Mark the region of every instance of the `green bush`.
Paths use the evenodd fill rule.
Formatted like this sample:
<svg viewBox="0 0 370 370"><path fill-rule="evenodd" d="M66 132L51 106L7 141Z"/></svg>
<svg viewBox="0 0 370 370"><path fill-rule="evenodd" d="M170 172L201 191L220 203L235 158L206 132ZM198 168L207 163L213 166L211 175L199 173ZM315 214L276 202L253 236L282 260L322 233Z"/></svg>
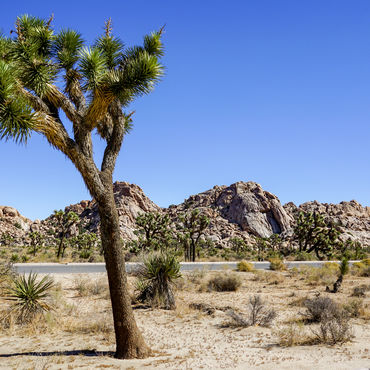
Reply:
<svg viewBox="0 0 370 370"><path fill-rule="evenodd" d="M244 260L238 262L237 267L238 271L249 272L255 271L254 270L254 265L251 263Z"/></svg>
<svg viewBox="0 0 370 370"><path fill-rule="evenodd" d="M286 267L282 260L278 258L271 258L269 259L270 265L270 270L279 271L287 270L286 269Z"/></svg>
<svg viewBox="0 0 370 370"><path fill-rule="evenodd" d="M367 259L364 259L360 262L363 264L368 267L370 266L370 258L365 258Z"/></svg>
<svg viewBox="0 0 370 370"><path fill-rule="evenodd" d="M11 258L10 258L12 263L16 263L19 262L20 259L18 254L17 253L13 253L11 256Z"/></svg>

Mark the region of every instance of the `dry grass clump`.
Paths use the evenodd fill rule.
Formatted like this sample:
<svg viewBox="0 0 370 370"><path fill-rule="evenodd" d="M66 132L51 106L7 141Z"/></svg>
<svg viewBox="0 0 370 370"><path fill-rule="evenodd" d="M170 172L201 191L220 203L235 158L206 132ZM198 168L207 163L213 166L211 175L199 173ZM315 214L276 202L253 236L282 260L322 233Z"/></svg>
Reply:
<svg viewBox="0 0 370 370"><path fill-rule="evenodd" d="M196 269L198 270L191 271L186 274L187 281L195 285L200 285L203 283L205 278L208 271L207 269Z"/></svg>
<svg viewBox="0 0 370 370"><path fill-rule="evenodd" d="M267 283L271 285L277 285L282 283L286 280L285 279L284 275L278 272L267 271L259 270L255 270L254 273L253 281L259 281Z"/></svg>
<svg viewBox="0 0 370 370"><path fill-rule="evenodd" d="M351 295L354 297L364 297L366 296L366 292L370 290L370 285L362 284L362 285L354 287Z"/></svg>
<svg viewBox="0 0 370 370"><path fill-rule="evenodd" d="M337 273L340 271L340 264L339 264L336 262L325 262L322 268L326 269L330 271L334 271L332 272Z"/></svg>
<svg viewBox="0 0 370 370"><path fill-rule="evenodd" d="M114 329L112 319L112 315L105 314L102 318L100 316L98 320L96 317L90 318L86 318L82 320L78 317L65 317L60 323L59 329L71 334L78 335L99 335L103 340L109 344L114 344Z"/></svg>
<svg viewBox="0 0 370 370"><path fill-rule="evenodd" d="M350 269L351 274L356 276L363 277L370 277L370 266L368 262L366 262L370 259L367 259L360 262L357 262L353 263L351 270Z"/></svg>
<svg viewBox="0 0 370 370"><path fill-rule="evenodd" d="M218 273L218 274L212 277L208 280L207 286L207 290L210 291L224 292L237 291L242 284L240 277L236 274L232 273Z"/></svg>
<svg viewBox="0 0 370 370"><path fill-rule="evenodd" d="M360 317L364 310L364 304L363 299L357 298L353 298L355 299L350 299L347 303L343 304L342 308L343 308L346 313L347 313L349 317L357 318Z"/></svg>
<svg viewBox="0 0 370 370"><path fill-rule="evenodd" d="M243 260L239 262L238 262L237 266L237 270L239 271L246 272L253 272L254 270L254 265L251 263L244 260Z"/></svg>
<svg viewBox="0 0 370 370"><path fill-rule="evenodd" d="M270 270L277 271L282 271L286 270L286 267L282 260L279 258L271 258L269 259L270 265Z"/></svg>
<svg viewBox="0 0 370 370"><path fill-rule="evenodd" d="M299 269L299 274L303 275L307 283L311 285L332 285L336 280L338 275L339 267L336 263L327 263L322 267L301 266Z"/></svg>
<svg viewBox="0 0 370 370"><path fill-rule="evenodd" d="M366 258L368 259L363 259L362 261L353 263L351 270L351 273L354 275L362 277L370 277L370 258Z"/></svg>
<svg viewBox="0 0 370 370"><path fill-rule="evenodd" d="M8 263L4 264L0 264L0 295L4 295L5 290L9 287L9 285L14 278L15 278L17 274L14 269L11 263Z"/></svg>
<svg viewBox="0 0 370 370"><path fill-rule="evenodd" d="M245 318L243 315L237 313L233 310L230 310L225 313L233 320L226 326L247 327L256 325L264 327L269 327L274 319L278 316L275 310L267 308L264 303L259 296L254 296L249 299L248 314Z"/></svg>
<svg viewBox="0 0 370 370"><path fill-rule="evenodd" d="M307 345L312 343L312 338L307 332L303 324L304 323L293 323L286 327L281 328L277 329L274 333L278 340L278 345L282 347L289 347L296 346Z"/></svg>
<svg viewBox="0 0 370 370"><path fill-rule="evenodd" d="M95 296L104 294L106 295L109 291L107 279L103 278L92 280L87 277L79 276L73 280L73 289L75 289L80 297L84 297Z"/></svg>

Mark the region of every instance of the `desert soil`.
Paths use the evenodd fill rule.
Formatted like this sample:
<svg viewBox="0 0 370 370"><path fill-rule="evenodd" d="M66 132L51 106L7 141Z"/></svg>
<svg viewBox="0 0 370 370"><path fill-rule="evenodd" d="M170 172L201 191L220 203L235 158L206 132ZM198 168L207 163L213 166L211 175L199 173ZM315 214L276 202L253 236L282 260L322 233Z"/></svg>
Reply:
<svg viewBox="0 0 370 370"><path fill-rule="evenodd" d="M242 287L236 292L209 292L201 287L213 273L186 275L176 291L177 307L175 311L168 311L143 307L135 309L135 316L146 341L153 350L153 356L143 360L117 360L112 357L115 349L109 298L106 288L106 276L102 274L74 275L53 275L60 288L53 293L53 304L58 308L47 317L47 322L24 327L13 326L0 332L0 369L153 369L318 369L359 369L370 368L370 291L363 300L362 316L351 319L355 336L351 342L340 345L309 345L286 347L279 346L278 330L288 330L305 310L300 304L306 297L329 296L342 304L349 302L354 287L363 284L370 284L370 278L349 277L345 279L340 294L325 293L325 286L305 279L301 274L293 276L288 272L236 273L242 280ZM228 325L230 318L226 313L227 307L231 307L243 314L247 315L249 298L258 294L268 306L276 310L278 315L270 328L258 327L239 328ZM216 308L215 312L210 314L189 308L189 303L205 303ZM85 287L93 282L96 286L95 293ZM133 291L135 284L135 277L128 277ZM307 326L303 329L312 334L313 327Z"/></svg>

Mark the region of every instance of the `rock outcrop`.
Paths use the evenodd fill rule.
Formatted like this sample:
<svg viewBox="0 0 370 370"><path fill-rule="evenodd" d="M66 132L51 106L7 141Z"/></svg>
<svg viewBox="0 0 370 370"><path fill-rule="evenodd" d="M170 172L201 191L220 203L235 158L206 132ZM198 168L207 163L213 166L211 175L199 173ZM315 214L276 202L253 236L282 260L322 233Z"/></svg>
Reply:
<svg viewBox="0 0 370 370"><path fill-rule="evenodd" d="M222 245L226 245L230 238L238 237L244 239L249 242L253 242L253 236L262 237L268 237L274 233L280 233L289 229L294 220L285 210L276 196L262 189L260 185L254 182L238 182L229 186L217 186L205 192L190 197L183 203L177 206L173 206L166 210L173 218L180 212L184 212L189 209L193 209L198 208L210 218L210 226L206 232L206 236L213 241Z"/></svg>
<svg viewBox="0 0 370 370"><path fill-rule="evenodd" d="M18 210L12 207L8 206L0 206L0 238L4 233L4 237L11 238L17 243L21 244L24 238L26 233L29 231L32 224L32 221L21 215Z"/></svg>
<svg viewBox="0 0 370 370"><path fill-rule="evenodd" d="M149 199L138 185L125 182L115 182L113 185L114 195L117 206L121 229L121 235L123 239L135 239L138 237L132 232L136 229L135 219L140 213L153 212L160 212L163 210ZM99 227L100 219L96 202L93 199L92 201L84 200L77 204L71 205L65 208L65 212L73 211L79 215L84 221L84 223L89 231L97 233L99 232Z"/></svg>
<svg viewBox="0 0 370 370"><path fill-rule="evenodd" d="M341 230L349 237L353 239L358 240L364 245L370 245L370 207L364 207L355 200L352 200L348 202L344 201L338 204L321 203L317 201L305 202L298 207L292 202L285 204L284 208L289 214L293 215L300 211L307 212L317 212L324 215L326 218L340 226Z"/></svg>
<svg viewBox="0 0 370 370"><path fill-rule="evenodd" d="M197 208L209 217L210 223L206 231L206 238L211 240L220 247L228 246L230 239L236 237L244 239L248 243L255 243L255 237L268 237L275 233L289 235L295 222L295 216L299 211L312 212L316 211L340 225L343 231L349 236L360 241L364 245L370 245L370 207L362 207L357 201L343 202L336 204L320 203L316 201L305 203L299 206L291 203L282 206L278 198L254 182L238 182L229 186L216 186L204 192L191 196L182 203L165 209L160 208L147 197L139 186L125 182L115 182L114 187L114 193L119 215L122 239L136 239L134 232L136 228L135 219L140 213L151 212L161 212L166 213L174 220L178 214ZM0 233L7 232L12 236L20 239L24 238L28 231L37 231L46 232L51 226L50 217L42 221L37 220L33 222L21 216L17 210L11 207L0 206ZM94 200L84 200L77 204L67 206L64 210L76 212L83 221L84 226L90 231L98 234L100 221L97 206Z"/></svg>

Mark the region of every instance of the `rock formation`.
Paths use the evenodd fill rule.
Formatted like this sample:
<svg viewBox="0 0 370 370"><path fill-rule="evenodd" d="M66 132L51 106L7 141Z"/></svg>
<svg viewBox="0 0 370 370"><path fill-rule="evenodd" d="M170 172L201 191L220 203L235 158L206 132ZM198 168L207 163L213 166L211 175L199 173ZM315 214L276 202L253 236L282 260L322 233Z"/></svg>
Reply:
<svg viewBox="0 0 370 370"><path fill-rule="evenodd" d="M162 209L151 201L143 192L139 186L125 182L115 182L114 187L114 194L118 209L122 235L122 239L136 239L134 231L136 227L135 220L139 213L148 212L165 212L174 220L179 213L198 208L210 218L210 223L205 236L221 247L228 245L230 238L238 237L243 239L248 243L255 243L255 237L268 237L275 233L289 234L294 226L295 215L300 211L310 212L317 211L338 224L347 235L358 240L364 245L370 245L370 207L362 207L357 201L343 202L336 204L328 204L315 201L305 203L299 206L289 203L283 206L275 195L263 190L260 185L254 182L238 182L229 186L216 186L202 193L191 196L181 204ZM37 231L46 232L51 226L50 217L41 222L37 220L33 222L21 216L17 210L10 207L0 206L0 233L7 232L12 236L22 241L28 231ZM92 200L84 200L77 204L67 206L65 210L77 212L88 230L97 233L99 229L99 217L96 203Z"/></svg>
<svg viewBox="0 0 370 370"><path fill-rule="evenodd" d="M23 239L25 235L30 229L32 221L21 215L20 214L17 209L7 206L0 206L0 238L4 233L4 237L10 238L20 243Z"/></svg>
<svg viewBox="0 0 370 370"><path fill-rule="evenodd" d="M333 204L321 203L317 201L307 202L302 204L298 207L291 202L284 205L285 210L290 214L293 215L300 211L307 212L317 212L324 215L328 219L339 225L341 229L347 236L359 241L364 245L370 245L370 207L364 207L355 200L352 200L348 202L344 201L338 204Z"/></svg>

